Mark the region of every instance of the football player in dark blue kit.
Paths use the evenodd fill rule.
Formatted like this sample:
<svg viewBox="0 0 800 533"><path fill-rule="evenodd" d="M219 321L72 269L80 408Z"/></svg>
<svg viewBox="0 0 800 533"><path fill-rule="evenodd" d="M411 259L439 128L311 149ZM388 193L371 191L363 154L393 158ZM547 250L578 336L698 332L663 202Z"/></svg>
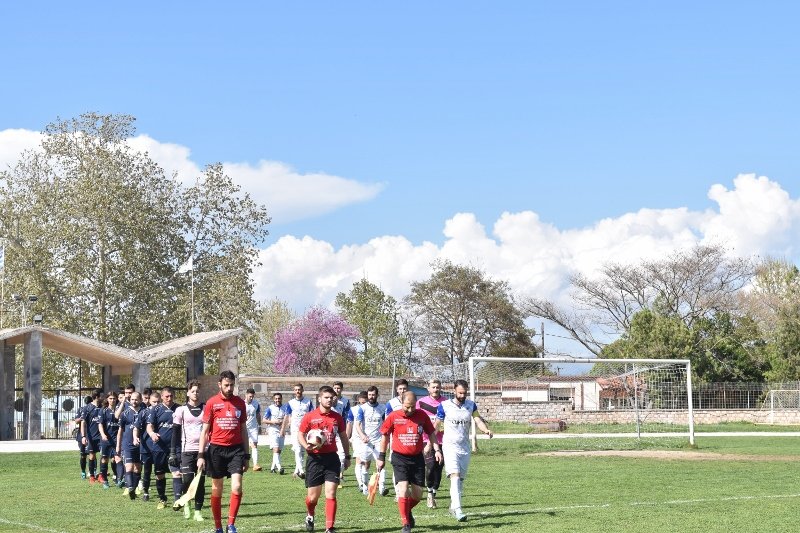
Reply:
<svg viewBox="0 0 800 533"><path fill-rule="evenodd" d="M122 475L119 466L121 466L117 452L117 438L119 426L119 422L114 415L116 409L118 398L116 392L109 392L106 397L106 402L102 412L102 417L101 421L107 440L101 441L101 475L105 480L103 487L108 489L108 473L109 461L117 481L117 485L121 487Z"/></svg>
<svg viewBox="0 0 800 533"><path fill-rule="evenodd" d="M151 398L153 391L149 388L145 388L142 395L142 403L143 407L139 415L139 419L137 423L138 433L137 437L140 439L140 455L142 466L142 475L139 485L136 490L137 494L142 494L142 501L149 501L149 491L153 466L150 435L145 430L150 408L155 404L160 403L160 397Z"/></svg>
<svg viewBox="0 0 800 533"><path fill-rule="evenodd" d="M79 449L80 457L81 478L86 480L87 455L86 448L83 442L81 430L81 426L85 411L92 402L92 396L86 396L84 405L78 407L75 418L76 426L74 432Z"/></svg>
<svg viewBox="0 0 800 533"><path fill-rule="evenodd" d="M83 419L81 423L82 442L86 448L89 462L89 480L91 484L98 480L96 476L97 466L97 455L101 450L100 444L102 440L107 440L108 438L102 426L102 408L100 404L103 394L100 389L96 389L92 395L92 403L86 406ZM104 482L105 480L101 477L99 481Z"/></svg>
<svg viewBox="0 0 800 533"><path fill-rule="evenodd" d="M146 430L151 438L151 450L156 478L156 486L159 498L158 509L166 508L166 480L165 475L169 468L168 462L172 437L174 412L168 406L167 402L171 402L171 394L165 393L162 402L152 407L147 418ZM161 393L153 392L151 398L156 397L161 398Z"/></svg>
<svg viewBox="0 0 800 533"><path fill-rule="evenodd" d="M139 415L142 410L141 405L141 393L135 392L131 394L130 405L121 414L119 418L119 424L117 446L118 453L121 452L125 462L125 473L126 487L125 492L132 500L136 498L135 488L137 487L141 473L140 446L139 440L134 438L134 429L139 420Z"/></svg>

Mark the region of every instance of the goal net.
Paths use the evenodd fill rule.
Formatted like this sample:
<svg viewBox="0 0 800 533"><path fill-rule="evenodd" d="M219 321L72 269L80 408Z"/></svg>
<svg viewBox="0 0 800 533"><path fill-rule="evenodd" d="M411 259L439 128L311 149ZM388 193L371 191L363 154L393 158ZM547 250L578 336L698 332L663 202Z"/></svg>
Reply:
<svg viewBox="0 0 800 533"><path fill-rule="evenodd" d="M694 429L692 405L691 369L689 360L557 358L508 358L474 357L469 360L468 377L471 397L477 402L480 414L492 425L501 426L504 432L539 433L562 437L568 435L583 439L593 439L599 447L607 446L609 439L673 438L682 443L694 444Z"/></svg>
<svg viewBox="0 0 800 533"><path fill-rule="evenodd" d="M775 389L771 389L766 392L762 405L762 411L767 411L766 423L771 424L778 424L785 423L790 419L794 418L793 414L800 408L800 387L793 389L779 388Z"/></svg>

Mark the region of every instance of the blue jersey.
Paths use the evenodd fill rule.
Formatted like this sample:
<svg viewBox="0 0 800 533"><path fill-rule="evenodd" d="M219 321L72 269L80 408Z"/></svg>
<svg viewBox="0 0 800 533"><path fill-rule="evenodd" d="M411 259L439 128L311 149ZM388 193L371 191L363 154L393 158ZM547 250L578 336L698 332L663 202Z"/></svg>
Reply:
<svg viewBox="0 0 800 533"><path fill-rule="evenodd" d="M103 408L92 404L87 405L84 414L84 421L86 425L87 431L86 437L90 440L95 441L101 440L100 424L102 424L103 412Z"/></svg>
<svg viewBox="0 0 800 533"><path fill-rule="evenodd" d="M146 424L152 425L153 431L159 434L159 438L158 442L151 442L150 445L152 450L158 449L164 452L168 451L171 443L174 412L163 404L159 404L149 409L149 413L147 416Z"/></svg>
<svg viewBox="0 0 800 533"><path fill-rule="evenodd" d="M119 419L119 424L123 431L122 440L122 447L133 448L133 428L137 426L140 412L144 410L142 409L139 411L134 410L133 407L127 407L122 413Z"/></svg>
<svg viewBox="0 0 800 533"><path fill-rule="evenodd" d="M105 407L102 412L102 424L109 441L116 443L118 430L120 425L118 420L115 419L114 414L114 410L109 407Z"/></svg>
<svg viewBox="0 0 800 533"><path fill-rule="evenodd" d="M149 452L150 448L151 440L149 435L146 431L147 420L151 409L150 407L143 407L138 413L137 419L134 425L137 427L140 440L140 445L143 451Z"/></svg>

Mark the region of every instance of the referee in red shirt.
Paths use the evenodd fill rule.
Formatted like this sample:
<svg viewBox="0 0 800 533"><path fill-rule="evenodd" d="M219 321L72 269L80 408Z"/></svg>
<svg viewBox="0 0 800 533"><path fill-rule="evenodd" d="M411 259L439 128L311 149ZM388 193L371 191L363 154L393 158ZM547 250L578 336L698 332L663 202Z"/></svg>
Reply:
<svg viewBox="0 0 800 533"><path fill-rule="evenodd" d="M322 386L318 393L318 407L304 415L299 425L298 442L308 453L305 479L307 490L306 504L307 514L305 525L307 531L314 531L314 512L324 484L325 496L326 533L335 533L334 526L337 508L337 491L340 481L340 473L350 465L350 445L346 430L346 423L340 414L332 409L337 395L331 386ZM319 430L323 438L321 448L314 448L307 440L307 434L313 430ZM337 452L336 435L340 437L345 458L343 465Z"/></svg>
<svg viewBox="0 0 800 533"><path fill-rule="evenodd" d="M422 411L416 410L417 396L409 390L402 396L402 410L392 411L385 419L380 429L382 437L379 447L379 455L376 465L379 472L384 468L386 451L391 435L392 449L391 459L396 482L396 492L398 496L398 508L403 525L402 533L410 533L415 524L412 509L420 502L425 482L425 470L423 434L427 435L434 448L435 461L439 463L443 461L441 448L436 437L437 432L428 415Z"/></svg>
<svg viewBox="0 0 800 533"><path fill-rule="evenodd" d="M215 523L215 533L237 533L235 522L242 496L242 474L248 470L249 453L247 448L248 440L246 425L246 406L244 400L234 394L235 374L227 370L220 373L218 385L220 392L206 402L202 417L203 425L199 443L199 450L197 462L198 472L202 472L206 466L206 453L208 457L208 472L212 480L211 508ZM231 477L231 490L227 531L222 530L221 513L221 500L223 492L224 477ZM208 451L204 448L209 441Z"/></svg>

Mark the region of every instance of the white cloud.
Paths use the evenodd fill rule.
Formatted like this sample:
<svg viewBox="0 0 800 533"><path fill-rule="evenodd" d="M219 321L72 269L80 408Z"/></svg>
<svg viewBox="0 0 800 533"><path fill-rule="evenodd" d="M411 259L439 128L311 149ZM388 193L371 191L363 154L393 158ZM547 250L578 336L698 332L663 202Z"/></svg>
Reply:
<svg viewBox="0 0 800 533"><path fill-rule="evenodd" d="M238 162L225 162L224 166L228 175L257 202L266 205L274 225L321 215L352 204L371 200L383 190L385 183L366 183L321 172L301 173L283 162L261 160L255 165ZM136 150L145 152L164 169L168 176L175 175L185 185L194 184L204 165L192 160L190 148L177 144L161 142L147 135L139 135L129 140L130 146ZM14 165L23 150L37 147L41 140L41 133L20 129L0 130L0 170Z"/></svg>
<svg viewBox="0 0 800 533"><path fill-rule="evenodd" d="M588 227L562 230L542 221L535 212L503 213L495 223L491 235L472 213L458 213L444 223L445 242L441 247L428 242L416 245L401 236L377 237L364 244L353 244L336 249L328 243L310 238L286 236L259 253L263 265L255 274L257 299L281 298L300 311L311 304L330 305L338 292L348 291L353 283L365 276L398 299L408 293L411 282L426 279L430 274L430 262L440 258L481 267L493 278L507 280L519 295L533 295L565 301L570 273L579 272L591 275L603 264L610 261L629 262L664 256L675 250L705 242L721 243L739 255L775 255L797 258L800 244L800 200L794 199L774 181L753 175L739 175L730 191L722 185L712 186L708 195L717 205L716 209L693 211L685 208L663 209L643 209L614 218L603 219Z"/></svg>

